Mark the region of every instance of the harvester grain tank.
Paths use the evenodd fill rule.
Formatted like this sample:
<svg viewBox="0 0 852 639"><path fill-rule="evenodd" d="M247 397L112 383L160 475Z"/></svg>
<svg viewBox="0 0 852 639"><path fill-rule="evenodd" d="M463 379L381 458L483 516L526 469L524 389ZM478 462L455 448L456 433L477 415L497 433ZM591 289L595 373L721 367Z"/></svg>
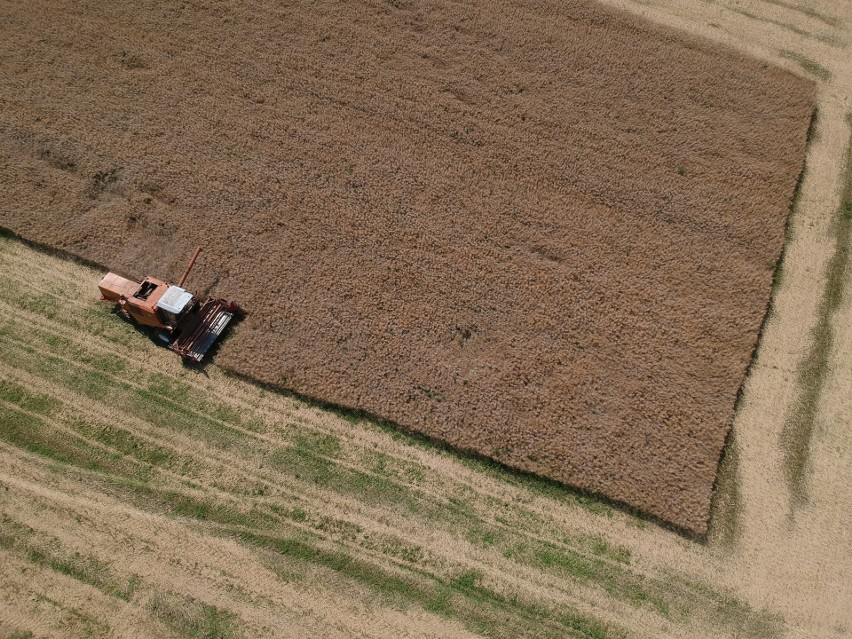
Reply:
<svg viewBox="0 0 852 639"><path fill-rule="evenodd" d="M159 337L188 362L200 362L231 321L237 310L236 305L223 299L211 297L203 301L182 287L201 251L201 246L194 253L177 285L149 276L138 283L111 272L105 275L99 285L102 300L117 303L117 313L131 322L156 329Z"/></svg>

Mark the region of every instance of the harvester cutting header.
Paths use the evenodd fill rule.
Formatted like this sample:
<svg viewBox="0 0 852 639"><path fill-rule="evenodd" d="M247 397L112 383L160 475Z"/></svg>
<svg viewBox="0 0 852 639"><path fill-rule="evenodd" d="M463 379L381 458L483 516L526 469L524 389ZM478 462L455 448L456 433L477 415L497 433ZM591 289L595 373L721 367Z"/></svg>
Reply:
<svg viewBox="0 0 852 639"><path fill-rule="evenodd" d="M114 302L118 305L117 313L131 322L156 329L159 337L174 351L181 355L185 361L200 362L207 352L221 335L237 311L236 305L223 299L209 298L203 302L182 287L201 251L199 246L193 255L177 285L152 277L146 277L141 283L130 280L111 272L105 275L99 285L102 300Z"/></svg>

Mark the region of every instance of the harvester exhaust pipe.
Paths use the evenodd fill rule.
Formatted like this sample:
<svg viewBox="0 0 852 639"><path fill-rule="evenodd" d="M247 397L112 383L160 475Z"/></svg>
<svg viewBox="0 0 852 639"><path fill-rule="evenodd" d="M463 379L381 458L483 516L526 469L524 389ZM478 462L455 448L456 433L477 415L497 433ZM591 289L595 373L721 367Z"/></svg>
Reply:
<svg viewBox="0 0 852 639"><path fill-rule="evenodd" d="M186 268L177 285L177 286L182 288L192 268L202 249L199 245L196 249Z"/></svg>

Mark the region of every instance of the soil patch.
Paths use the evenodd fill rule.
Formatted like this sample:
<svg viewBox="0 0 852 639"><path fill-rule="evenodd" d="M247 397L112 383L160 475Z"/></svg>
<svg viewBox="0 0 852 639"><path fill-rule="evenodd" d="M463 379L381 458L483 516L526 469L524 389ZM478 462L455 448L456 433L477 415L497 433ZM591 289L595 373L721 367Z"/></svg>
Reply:
<svg viewBox="0 0 852 639"><path fill-rule="evenodd" d="M815 90L810 82L737 54L587 2L381 2L272 5L258 0L205 5L115 2L106 7L43 2L2 5L0 147L0 226L130 274L176 278L196 243L207 248L188 285L238 300L249 314L217 356L221 364L243 374L334 403L369 411L417 431L530 471L622 501L698 534L705 531L716 468L738 392L765 313L791 198L802 167Z"/></svg>

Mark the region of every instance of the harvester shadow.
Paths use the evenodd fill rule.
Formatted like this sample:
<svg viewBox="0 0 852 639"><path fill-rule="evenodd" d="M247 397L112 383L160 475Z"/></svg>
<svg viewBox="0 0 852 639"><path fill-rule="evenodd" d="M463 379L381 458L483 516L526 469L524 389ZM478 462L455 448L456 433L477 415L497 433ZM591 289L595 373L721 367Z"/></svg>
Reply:
<svg viewBox="0 0 852 639"><path fill-rule="evenodd" d="M23 237L9 228L0 225L0 237L11 238L29 248L43 254L58 257L86 267L102 271L109 270L106 266L95 261L84 258L68 250L38 243Z"/></svg>

